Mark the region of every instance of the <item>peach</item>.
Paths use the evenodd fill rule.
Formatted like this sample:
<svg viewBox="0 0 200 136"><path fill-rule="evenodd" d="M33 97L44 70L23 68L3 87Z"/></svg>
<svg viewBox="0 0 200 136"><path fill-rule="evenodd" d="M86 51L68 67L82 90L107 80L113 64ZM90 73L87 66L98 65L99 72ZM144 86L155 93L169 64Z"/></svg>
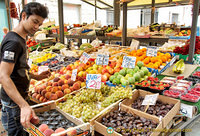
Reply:
<svg viewBox="0 0 200 136"><path fill-rule="evenodd" d="M84 78L82 77L78 77L77 79L82 82L84 82Z"/></svg>
<svg viewBox="0 0 200 136"><path fill-rule="evenodd" d="M80 85L81 86L79 82L77 82L73 84L73 89L76 90L80 89Z"/></svg>
<svg viewBox="0 0 200 136"><path fill-rule="evenodd" d="M48 129L45 130L44 133L45 136L50 136L55 132L53 130L48 128Z"/></svg>
<svg viewBox="0 0 200 136"><path fill-rule="evenodd" d="M58 97L59 98L63 97L64 95L62 91L57 91L56 94Z"/></svg>
<svg viewBox="0 0 200 136"><path fill-rule="evenodd" d="M36 97L38 93L33 93L32 96L33 98L37 98Z"/></svg>
<svg viewBox="0 0 200 136"><path fill-rule="evenodd" d="M46 91L51 91L49 90L53 87L51 86L47 86L46 89Z"/></svg>
<svg viewBox="0 0 200 136"><path fill-rule="evenodd" d="M59 80L58 82L58 86L62 86L64 83L64 81L63 80Z"/></svg>
<svg viewBox="0 0 200 136"><path fill-rule="evenodd" d="M66 75L65 78L66 80L67 78L67 80L71 78L71 76L70 75Z"/></svg>
<svg viewBox="0 0 200 136"><path fill-rule="evenodd" d="M42 102L47 102L47 99L45 97Z"/></svg>
<svg viewBox="0 0 200 136"><path fill-rule="evenodd" d="M67 88L64 90L64 94L68 94L72 92L70 89Z"/></svg>
<svg viewBox="0 0 200 136"><path fill-rule="evenodd" d="M84 82L81 83L81 88L86 86L86 83Z"/></svg>
<svg viewBox="0 0 200 136"><path fill-rule="evenodd" d="M61 79L59 77L55 77L53 80L53 82L57 82Z"/></svg>
<svg viewBox="0 0 200 136"><path fill-rule="evenodd" d="M64 89L69 88L69 85L68 84L64 84L63 86L62 84L62 90L66 90Z"/></svg>
<svg viewBox="0 0 200 136"><path fill-rule="evenodd" d="M42 90L41 95L43 95L44 96L47 91L46 90Z"/></svg>
<svg viewBox="0 0 200 136"><path fill-rule="evenodd" d="M57 128L55 131L55 133L59 133L63 131L65 131L65 129L63 128ZM61 136L65 136L67 134L62 134L64 135L59 135Z"/></svg>
<svg viewBox="0 0 200 136"><path fill-rule="evenodd" d="M52 93L51 92L47 92L45 95L46 100L47 99L50 99Z"/></svg>
<svg viewBox="0 0 200 136"><path fill-rule="evenodd" d="M68 70L72 70L72 68L69 64L66 68Z"/></svg>
<svg viewBox="0 0 200 136"><path fill-rule="evenodd" d="M48 129L48 125L44 124L41 124L39 127L39 129L42 133L46 130Z"/></svg>
<svg viewBox="0 0 200 136"><path fill-rule="evenodd" d="M62 87L60 86L58 86L58 90L62 90Z"/></svg>
<svg viewBox="0 0 200 136"><path fill-rule="evenodd" d="M36 99L39 100L41 96L40 94L37 94Z"/></svg>
<svg viewBox="0 0 200 136"><path fill-rule="evenodd" d="M58 98L57 94L51 94L50 100L54 100L58 99Z"/></svg>
<svg viewBox="0 0 200 136"><path fill-rule="evenodd" d="M47 82L46 86L52 86L52 82Z"/></svg>
<svg viewBox="0 0 200 136"><path fill-rule="evenodd" d="M70 87L71 86L74 84L74 81L70 79L68 79L67 83Z"/></svg>
<svg viewBox="0 0 200 136"><path fill-rule="evenodd" d="M58 82L55 82L51 85L54 86L58 86Z"/></svg>
<svg viewBox="0 0 200 136"><path fill-rule="evenodd" d="M67 132L67 136L72 136L77 134L77 131L74 129L70 127L71 128L67 128L71 130Z"/></svg>
<svg viewBox="0 0 200 136"><path fill-rule="evenodd" d="M75 91L73 90L75 89L71 86L69 89L71 90L71 92Z"/></svg>
<svg viewBox="0 0 200 136"><path fill-rule="evenodd" d="M51 91L52 92L54 93L58 91L58 87L56 86L54 86Z"/></svg>
<svg viewBox="0 0 200 136"><path fill-rule="evenodd" d="M35 88L35 92L38 93L40 88L41 87L36 86Z"/></svg>
<svg viewBox="0 0 200 136"><path fill-rule="evenodd" d="M39 99L40 102L43 102L44 96L41 96Z"/></svg>

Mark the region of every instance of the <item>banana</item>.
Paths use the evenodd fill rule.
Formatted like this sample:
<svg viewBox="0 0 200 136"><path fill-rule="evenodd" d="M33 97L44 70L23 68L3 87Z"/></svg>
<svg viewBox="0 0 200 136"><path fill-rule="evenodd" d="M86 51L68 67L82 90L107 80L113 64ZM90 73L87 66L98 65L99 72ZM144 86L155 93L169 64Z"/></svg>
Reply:
<svg viewBox="0 0 200 136"><path fill-rule="evenodd" d="M185 68L184 60L182 59L180 60L174 65L172 70L173 70L174 73L180 74L184 72Z"/></svg>

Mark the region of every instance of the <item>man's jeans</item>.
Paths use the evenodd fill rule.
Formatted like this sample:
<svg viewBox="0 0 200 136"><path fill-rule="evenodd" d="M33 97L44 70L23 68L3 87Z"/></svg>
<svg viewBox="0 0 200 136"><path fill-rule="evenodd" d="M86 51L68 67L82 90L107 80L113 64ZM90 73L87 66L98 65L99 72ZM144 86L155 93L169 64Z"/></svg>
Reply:
<svg viewBox="0 0 200 136"><path fill-rule="evenodd" d="M2 106L2 114L1 121L2 119L2 124L5 130L7 131L8 135L9 136L23 136L27 135L25 131L24 132L23 127L20 122L20 109L17 104L16 104L13 102L6 102L1 100Z"/></svg>

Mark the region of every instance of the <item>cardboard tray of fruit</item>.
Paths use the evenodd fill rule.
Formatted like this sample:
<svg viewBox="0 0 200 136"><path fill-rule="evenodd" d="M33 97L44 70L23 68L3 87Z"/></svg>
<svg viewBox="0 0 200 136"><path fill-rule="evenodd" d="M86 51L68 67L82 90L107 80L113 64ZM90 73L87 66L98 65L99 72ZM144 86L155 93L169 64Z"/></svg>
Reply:
<svg viewBox="0 0 200 136"><path fill-rule="evenodd" d="M134 135L142 135L157 136L162 130L162 122L160 122L158 118L150 116L150 115L134 110L131 108L127 106L120 104L116 104L112 106L112 107L97 118L94 123L94 128L95 130L103 135L107 136L107 135L111 136Z"/></svg>
<svg viewBox="0 0 200 136"><path fill-rule="evenodd" d="M33 123L29 129L26 129L24 128L27 132L33 135L48 136L60 136L68 134L66 135L70 136L79 135L84 135L89 136L90 134L90 125L91 124L87 123L81 125L80 126L78 122L57 108L56 105L55 101L51 101L41 104L39 104L32 106L36 114L39 118L40 121L36 120L33 118L31 119L31 123Z"/></svg>
<svg viewBox="0 0 200 136"><path fill-rule="evenodd" d="M156 117L157 119L161 118L162 123L162 127L165 128L175 115L179 112L180 108L180 100L175 99L168 97L160 95L159 94L158 99L155 105L156 106L150 105L149 107L146 112L147 113L143 112L145 111L145 106L141 104L143 100L146 95L151 95L152 93L142 90L137 90L133 92L133 94L132 99L126 99L121 103L124 105L131 107L135 111L137 111L141 113L147 114L153 117Z"/></svg>

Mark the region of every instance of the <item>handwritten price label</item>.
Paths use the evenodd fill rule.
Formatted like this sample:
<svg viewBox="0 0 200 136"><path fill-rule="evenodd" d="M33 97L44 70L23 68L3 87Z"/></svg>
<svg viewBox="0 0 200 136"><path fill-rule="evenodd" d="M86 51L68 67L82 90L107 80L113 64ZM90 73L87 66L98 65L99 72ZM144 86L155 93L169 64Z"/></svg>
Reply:
<svg viewBox="0 0 200 136"><path fill-rule="evenodd" d="M99 65L108 65L109 61L109 57L110 56L106 55L99 54L96 59L96 64Z"/></svg>
<svg viewBox="0 0 200 136"><path fill-rule="evenodd" d="M87 53L84 52L80 58L79 60L85 64L86 64L90 57Z"/></svg>
<svg viewBox="0 0 200 136"><path fill-rule="evenodd" d="M146 56L152 56L156 57L157 55L157 47L153 46L148 46L147 49Z"/></svg>
<svg viewBox="0 0 200 136"><path fill-rule="evenodd" d="M41 73L49 70L48 66L39 66L38 69L38 74L42 74Z"/></svg>
<svg viewBox="0 0 200 136"><path fill-rule="evenodd" d="M124 56L123 58L122 67L129 68L134 68L135 67L136 57Z"/></svg>
<svg viewBox="0 0 200 136"><path fill-rule="evenodd" d="M156 102L158 98L159 93L158 95L158 93L156 94L150 95L146 95L142 103L142 105L155 105Z"/></svg>
<svg viewBox="0 0 200 136"><path fill-rule="evenodd" d="M86 79L86 87L92 89L100 89L101 87L101 74L87 74Z"/></svg>
<svg viewBox="0 0 200 136"><path fill-rule="evenodd" d="M193 116L193 106L192 106L185 104L181 103L180 113L187 117L192 118Z"/></svg>
<svg viewBox="0 0 200 136"><path fill-rule="evenodd" d="M72 72L71 80L75 81L76 79L77 73L77 69L74 69Z"/></svg>

